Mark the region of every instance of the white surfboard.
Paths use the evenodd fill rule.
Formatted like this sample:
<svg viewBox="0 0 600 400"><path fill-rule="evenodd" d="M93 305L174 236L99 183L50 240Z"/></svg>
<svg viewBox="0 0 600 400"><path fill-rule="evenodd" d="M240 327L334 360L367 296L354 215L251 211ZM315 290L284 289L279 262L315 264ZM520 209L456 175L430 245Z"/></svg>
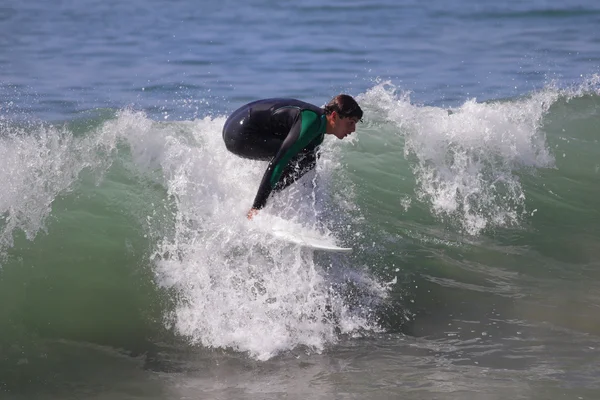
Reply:
<svg viewBox="0 0 600 400"><path fill-rule="evenodd" d="M311 235L305 232L301 233L295 232L295 233L284 230L273 228L271 233L274 237L290 243L317 250L321 250L331 252L338 252L347 253L352 251L352 248L344 247L339 247L329 238L320 237Z"/></svg>
<svg viewBox="0 0 600 400"><path fill-rule="evenodd" d="M292 244L311 249L329 252L346 253L352 252L352 248L348 247L342 247L338 246L335 239L331 236L322 234L300 224L285 220L279 217L269 216L261 216L261 218L255 217L255 221L262 231L266 232L279 240Z"/></svg>

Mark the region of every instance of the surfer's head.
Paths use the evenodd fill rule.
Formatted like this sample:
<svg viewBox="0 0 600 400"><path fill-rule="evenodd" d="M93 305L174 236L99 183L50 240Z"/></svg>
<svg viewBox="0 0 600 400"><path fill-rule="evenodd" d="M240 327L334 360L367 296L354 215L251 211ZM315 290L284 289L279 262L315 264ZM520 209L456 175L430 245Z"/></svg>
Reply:
<svg viewBox="0 0 600 400"><path fill-rule="evenodd" d="M332 99L324 108L325 114L330 115L335 111L340 117L345 118L351 117L357 119L357 121L361 120L363 115L363 111L353 97L345 94L339 94Z"/></svg>
<svg viewBox="0 0 600 400"><path fill-rule="evenodd" d="M359 105L351 96L344 94L340 94L333 98L324 108L327 120L327 133L332 134L341 140L348 135L355 131L356 125L362 118L363 112Z"/></svg>

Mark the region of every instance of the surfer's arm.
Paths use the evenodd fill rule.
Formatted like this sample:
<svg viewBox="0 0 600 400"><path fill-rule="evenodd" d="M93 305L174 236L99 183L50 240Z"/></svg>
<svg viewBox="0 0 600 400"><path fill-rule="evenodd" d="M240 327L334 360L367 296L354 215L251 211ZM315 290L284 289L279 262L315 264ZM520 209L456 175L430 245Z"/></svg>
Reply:
<svg viewBox="0 0 600 400"><path fill-rule="evenodd" d="M269 163L267 168L264 174L253 204L252 209L258 210L264 207L270 194L280 178L284 168L292 157L295 146L294 145L298 140L300 136L302 124L300 114L297 119L286 138L283 142L277 153Z"/></svg>
<svg viewBox="0 0 600 400"><path fill-rule="evenodd" d="M307 172L315 168L318 155L315 149L306 153L306 155L302 156L296 165L288 164L277 183L265 195L265 202L269 195L274 190L278 191L284 189L297 180ZM255 200L253 207L248 213L248 219L251 219L258 211L261 207L255 207L260 204ZM260 193L260 188L257 196L257 200Z"/></svg>
<svg viewBox="0 0 600 400"><path fill-rule="evenodd" d="M318 156L316 149L306 149L302 153L298 154L294 159L287 164L279 180L274 187L273 190L278 191L282 190L298 180L300 178L306 173L315 168Z"/></svg>
<svg viewBox="0 0 600 400"><path fill-rule="evenodd" d="M260 209L264 207L269 196L274 189L280 190L288 185L308 170L314 168L316 161L315 148L323 142L323 134L320 130L321 123L320 116L312 110L302 110L296 118L288 134L283 142L274 158L271 160L263 177L253 204L253 209ZM299 154L305 152L306 154L300 160L298 167L302 169L303 172L296 174L295 178L290 180L291 176L288 176L290 161ZM286 177L286 182L280 183L282 176ZM304 161L309 168L304 167Z"/></svg>

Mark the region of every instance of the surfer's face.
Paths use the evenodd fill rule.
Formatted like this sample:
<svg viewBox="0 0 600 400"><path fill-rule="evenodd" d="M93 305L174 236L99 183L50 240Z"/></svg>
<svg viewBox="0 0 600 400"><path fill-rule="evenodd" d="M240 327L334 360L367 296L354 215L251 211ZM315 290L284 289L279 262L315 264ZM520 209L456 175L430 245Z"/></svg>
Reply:
<svg viewBox="0 0 600 400"><path fill-rule="evenodd" d="M358 118L354 117L346 117L346 118L339 116L335 111L331 115L333 129L331 133L339 139L342 139L354 132L356 128L356 123L358 122Z"/></svg>

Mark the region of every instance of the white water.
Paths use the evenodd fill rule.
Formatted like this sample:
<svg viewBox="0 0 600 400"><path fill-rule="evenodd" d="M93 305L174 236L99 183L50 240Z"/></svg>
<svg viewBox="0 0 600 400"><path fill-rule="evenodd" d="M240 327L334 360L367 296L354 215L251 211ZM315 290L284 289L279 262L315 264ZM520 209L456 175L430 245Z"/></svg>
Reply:
<svg viewBox="0 0 600 400"><path fill-rule="evenodd" d="M304 346L311 351L319 351L338 340L340 334L356 333L360 330L378 330L371 304L374 298L385 299L388 288L363 272L364 266L351 265L351 261L340 256L317 255L311 251L279 241L245 218L267 163L241 159L227 152L220 137L224 118L169 123L152 121L142 112L122 110L117 116L81 137L75 137L68 127L39 126L20 129L7 124L0 139L1 178L5 186L0 195L0 246L4 249L11 246L14 232L22 231L30 241L43 230L55 200L77 188L83 170L88 170L101 185L104 175L118 157L133 173L150 177L167 189L170 202L150 205L155 211L147 217L148 236L159 238L153 258L158 284L178 292L177 310L165 319L176 331L194 343L217 348L230 348L247 353L258 359L267 359L282 351ZM351 192L335 193L336 205L327 190L339 173L339 144L325 146L319 168L285 191L273 196L263 213L269 213L301 223L309 229L323 227L336 218L336 207L345 207L353 201ZM342 292L345 284L362 285L370 300L356 307L356 299L349 299ZM161 225L165 214L174 227Z"/></svg>
<svg viewBox="0 0 600 400"><path fill-rule="evenodd" d="M559 97L559 91L548 89L521 100L508 102L478 103L474 100L468 101L458 108L449 110L435 107L418 106L411 104L408 94L398 94L391 84L380 84L363 95L361 99L376 115L396 127L396 133L405 139L404 156L410 160L416 183L416 198L428 204L432 213L442 221L449 220L467 233L475 235L487 228L518 225L525 212L525 196L518 174L540 168L553 167L554 159L548 148L541 126L542 119L550 107Z"/></svg>
<svg viewBox="0 0 600 400"><path fill-rule="evenodd" d="M373 298L385 299L387 287L338 256L317 255L312 251L277 240L256 225L261 221L260 213L256 221L248 221L245 216L251 204L266 166L266 162L255 162L237 157L227 152L221 138L222 118L159 125L150 123L141 113L122 113L114 128L127 137L136 165L141 168L160 169L174 205L174 233L165 236L153 257L159 284L178 293L178 307L167 320L179 334L188 338L191 343L213 348L228 348L247 353L256 359L267 359L281 352L303 346L309 351L321 351L329 344L335 343L341 334L352 334L364 330L377 330L372 304ZM316 227L328 212L330 201L326 191L329 181L337 173L339 152L334 145L327 144L316 172L308 174L290 189L272 197L269 204L261 213L280 215L310 227ZM369 301L350 307L348 303L357 299L349 299L338 289L350 281L363 287L369 294Z"/></svg>
<svg viewBox="0 0 600 400"><path fill-rule="evenodd" d="M177 332L196 344L245 352L258 359L267 359L281 352L304 346L313 351L321 351L338 340L339 334L378 329L372 302L385 301L388 286L370 276L368 265L354 265L351 257L321 255L283 243L255 228L245 217L266 166L265 162L254 162L233 156L225 150L221 137L223 118L174 123L154 122L141 113L126 110L83 139L72 138L71 133L53 128L38 135L14 135L3 138L5 180L15 189L2 196L1 210L12 218L4 220L3 233L11 234L16 227L33 234L41 228L55 198L72 187L82 170L105 171L110 165L113 151L121 141L130 148L135 170L153 175L167 190L172 203L152 205L157 209L172 213L173 231L148 222L149 235L160 238L153 258L158 283L178 294L177 309L165 319ZM436 217L455 219L468 233L476 233L489 226L502 226L515 222L524 211L523 196L518 174L524 169L549 167L553 161L540 128L540 120L557 97L556 92L548 90L517 102L486 104L468 102L450 113L443 109L411 105L408 97L399 96L387 86L381 84L363 95L360 101L376 115L394 124L405 141L405 156L412 160L418 200L428 203ZM318 168L287 190L273 197L264 211L301 223L308 227L337 226L347 217L338 211L358 209L351 189L337 183L345 179L342 165L343 146L352 146L351 142L326 140ZM343 291L344 282L360 285L367 294L364 300L349 299ZM38 195L33 205L19 200L28 196L29 190ZM8 168L24 159L35 168Z"/></svg>
<svg viewBox="0 0 600 400"><path fill-rule="evenodd" d="M7 120L0 120L0 181L3 185L3 189L0 193L0 253L4 254L5 249L13 245L13 236L18 231L23 232L27 239L33 240L38 233L45 230L45 223L52 210L52 205L56 198L72 190L82 171L88 169L100 178L111 165L111 155L116 145L116 132L102 129L96 134L77 139L66 127L56 127L39 124L17 125Z"/></svg>

